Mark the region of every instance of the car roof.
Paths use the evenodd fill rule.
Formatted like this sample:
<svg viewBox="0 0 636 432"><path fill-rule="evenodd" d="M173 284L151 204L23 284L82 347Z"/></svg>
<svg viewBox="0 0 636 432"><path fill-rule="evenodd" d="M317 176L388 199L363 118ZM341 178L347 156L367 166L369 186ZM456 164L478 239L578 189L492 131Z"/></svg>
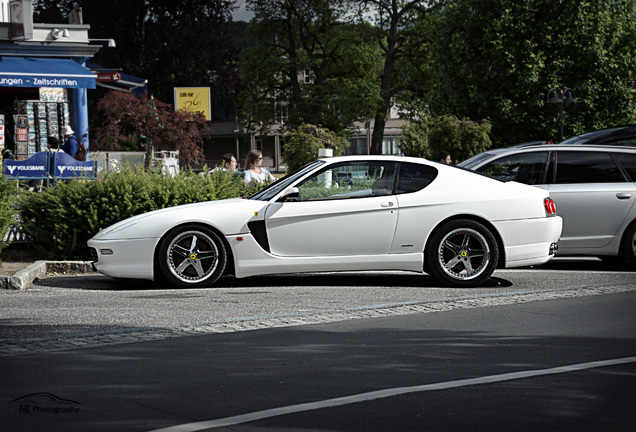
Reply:
<svg viewBox="0 0 636 432"><path fill-rule="evenodd" d="M627 125L623 126L610 128L593 131L571 137L561 142L560 144L565 144L569 145L574 144L601 144L605 142L612 141L622 138L629 138L631 137L636 138L636 125Z"/></svg>
<svg viewBox="0 0 636 432"><path fill-rule="evenodd" d="M540 145L533 145L521 147L515 146L503 149L497 149L502 151L495 153L496 155L509 153L531 151L539 150L558 151L606 151L610 150L614 151L634 153L636 152L636 148L631 147L595 144L573 144L565 146L561 144L544 144Z"/></svg>
<svg viewBox="0 0 636 432"><path fill-rule="evenodd" d="M594 144L573 144L569 145L553 144L533 144L529 145L517 145L509 147L493 149L479 154L458 164L461 168L472 169L481 166L497 157L517 153L521 153L540 150L551 151L591 151L606 152L609 150L625 153L632 153L636 154L636 147L632 147Z"/></svg>

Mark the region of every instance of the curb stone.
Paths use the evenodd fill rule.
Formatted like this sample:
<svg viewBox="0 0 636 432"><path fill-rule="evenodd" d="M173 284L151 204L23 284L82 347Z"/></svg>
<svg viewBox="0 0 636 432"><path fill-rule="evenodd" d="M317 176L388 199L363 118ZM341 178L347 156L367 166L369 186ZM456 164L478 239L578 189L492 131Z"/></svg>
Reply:
<svg viewBox="0 0 636 432"><path fill-rule="evenodd" d="M0 289L24 290L30 287L35 280L46 276L48 272L63 273L92 273L94 272L90 261L36 261L24 269L17 272L12 276L0 276Z"/></svg>

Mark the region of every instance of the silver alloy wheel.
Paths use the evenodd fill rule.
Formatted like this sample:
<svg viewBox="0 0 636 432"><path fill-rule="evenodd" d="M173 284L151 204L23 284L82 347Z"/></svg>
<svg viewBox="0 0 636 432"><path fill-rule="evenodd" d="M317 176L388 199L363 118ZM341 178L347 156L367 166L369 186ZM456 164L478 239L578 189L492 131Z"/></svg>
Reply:
<svg viewBox="0 0 636 432"><path fill-rule="evenodd" d="M165 259L171 274L180 281L185 283L192 284L204 281L212 275L218 266L218 260L219 252L215 241L205 233L197 230L190 230L179 234L171 240L167 247Z"/></svg>
<svg viewBox="0 0 636 432"><path fill-rule="evenodd" d="M470 280L479 277L489 265L491 256L487 239L479 232L473 229L467 228L457 228L447 233L440 242L437 254L437 258L442 270L449 276L456 280Z"/></svg>

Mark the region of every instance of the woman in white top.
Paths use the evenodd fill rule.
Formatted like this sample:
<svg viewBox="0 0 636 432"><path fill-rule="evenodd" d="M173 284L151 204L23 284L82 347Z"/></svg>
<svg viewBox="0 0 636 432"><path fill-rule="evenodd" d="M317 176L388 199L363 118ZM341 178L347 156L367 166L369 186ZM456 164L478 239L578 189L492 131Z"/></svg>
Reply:
<svg viewBox="0 0 636 432"><path fill-rule="evenodd" d="M263 159L261 152L257 150L251 150L246 157L244 182L249 186L253 186L257 183L262 183L266 181L276 181L275 177L265 168L261 167Z"/></svg>

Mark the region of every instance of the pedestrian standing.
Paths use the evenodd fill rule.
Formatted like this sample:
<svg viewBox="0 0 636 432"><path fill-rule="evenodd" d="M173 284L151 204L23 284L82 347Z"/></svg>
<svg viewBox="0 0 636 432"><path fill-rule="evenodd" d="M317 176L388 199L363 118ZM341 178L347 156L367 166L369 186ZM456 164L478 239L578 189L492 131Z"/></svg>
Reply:
<svg viewBox="0 0 636 432"><path fill-rule="evenodd" d="M245 166L245 171L244 181L246 185L253 186L258 183L262 183L268 181L272 182L276 180L274 176L265 168L261 166L263 161L262 153L258 150L251 150L246 157Z"/></svg>
<svg viewBox="0 0 636 432"><path fill-rule="evenodd" d="M69 154L71 157L75 158L78 150L78 143L77 139L74 135L73 129L69 125L65 125L63 129L63 133L65 140L64 145L63 143L62 149L65 153Z"/></svg>

